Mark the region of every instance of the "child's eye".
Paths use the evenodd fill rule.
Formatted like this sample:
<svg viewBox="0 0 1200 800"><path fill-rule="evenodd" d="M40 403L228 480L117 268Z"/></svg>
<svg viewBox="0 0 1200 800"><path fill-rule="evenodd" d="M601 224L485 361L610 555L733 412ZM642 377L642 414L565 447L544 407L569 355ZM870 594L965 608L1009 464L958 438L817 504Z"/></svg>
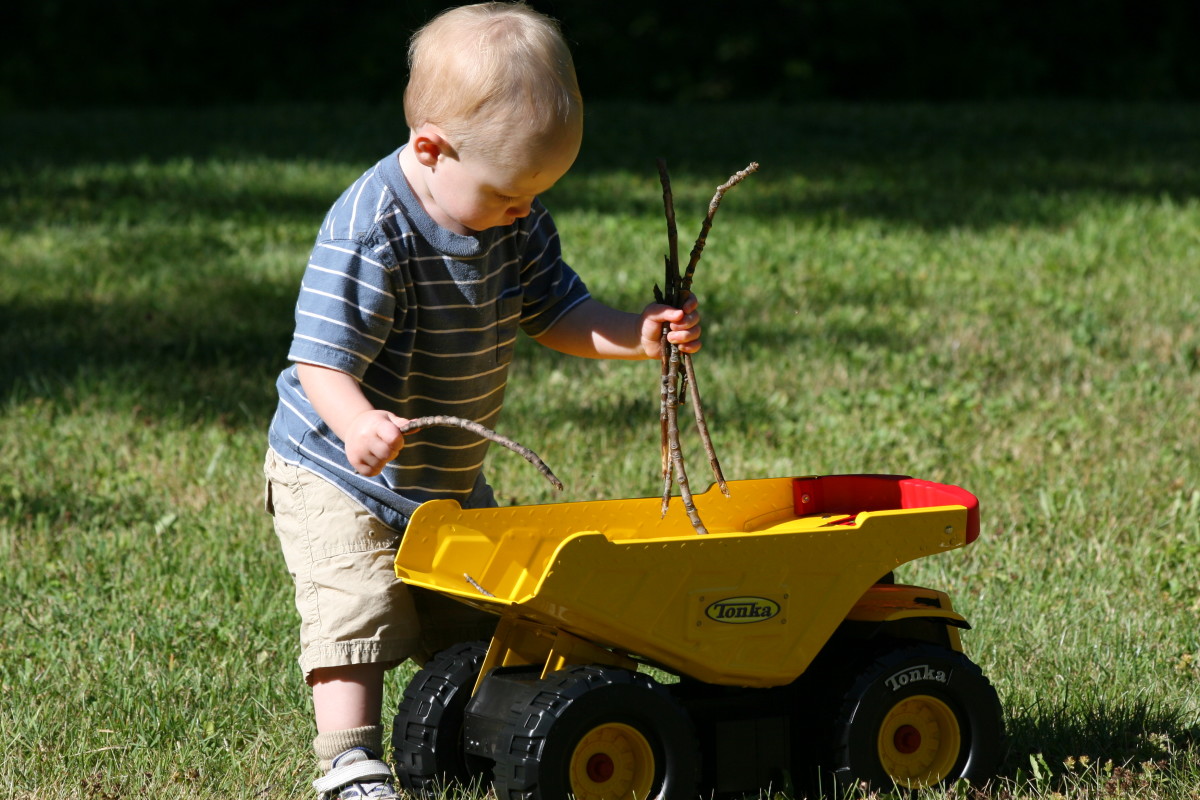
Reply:
<svg viewBox="0 0 1200 800"><path fill-rule="evenodd" d="M511 202L517 199L515 197L496 193L497 199L503 202Z"/></svg>

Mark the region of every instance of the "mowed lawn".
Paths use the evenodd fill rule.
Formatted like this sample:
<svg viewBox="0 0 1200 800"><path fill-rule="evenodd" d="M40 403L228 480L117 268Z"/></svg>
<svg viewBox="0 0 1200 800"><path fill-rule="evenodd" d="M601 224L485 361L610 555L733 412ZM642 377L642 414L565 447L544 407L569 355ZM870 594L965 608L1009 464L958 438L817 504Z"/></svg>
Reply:
<svg viewBox="0 0 1200 800"><path fill-rule="evenodd" d="M980 497L984 532L975 545L902 567L899 578L945 590L973 625L963 644L999 690L1011 746L989 798L1200 798L1200 107L1006 104L990 106L591 106L579 165L544 200L556 215L568 257L600 299L635 310L651 300L667 244L655 158L668 161L683 245L689 247L716 186L753 159L762 169L725 196L694 280L704 311L705 349L695 360L716 446L730 479L853 472L900 473L962 485ZM291 590L261 499L260 471L276 373L285 363L296 290L318 223L342 188L403 139L400 108L330 106L9 114L0 119L0 560L0 798L310 798L312 713L298 672ZM574 361L522 341L500 431L532 447L567 484L559 496L520 458L494 447L488 470L505 505L653 495L658 492L658 365ZM694 486L709 480L692 426L683 432ZM388 688L389 717L409 672L397 670Z"/></svg>

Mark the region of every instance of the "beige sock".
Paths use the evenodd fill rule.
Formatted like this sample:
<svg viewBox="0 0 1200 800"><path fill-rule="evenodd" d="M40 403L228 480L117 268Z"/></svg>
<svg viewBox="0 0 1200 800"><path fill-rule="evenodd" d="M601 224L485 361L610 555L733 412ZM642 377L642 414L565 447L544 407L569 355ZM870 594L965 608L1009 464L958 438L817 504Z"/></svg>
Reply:
<svg viewBox="0 0 1200 800"><path fill-rule="evenodd" d="M371 751L377 758L382 757L382 725L374 725L350 729L320 733L313 739L313 747L320 764L321 771L328 772L332 767L333 760L343 752L356 747L363 747Z"/></svg>

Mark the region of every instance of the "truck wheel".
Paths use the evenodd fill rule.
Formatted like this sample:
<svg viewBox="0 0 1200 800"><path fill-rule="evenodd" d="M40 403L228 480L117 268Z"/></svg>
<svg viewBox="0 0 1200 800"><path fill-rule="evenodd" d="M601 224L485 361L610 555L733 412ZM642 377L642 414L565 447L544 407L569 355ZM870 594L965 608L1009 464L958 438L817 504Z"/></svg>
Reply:
<svg viewBox="0 0 1200 800"><path fill-rule="evenodd" d="M914 789L952 783L962 778L977 786L993 778L1004 754L1004 730L1000 703L994 689L978 667L961 653L931 645L918 645L887 652L864 668L845 695L833 729L834 752L831 766L837 784L854 787L864 782L874 790L888 792L894 787Z"/></svg>
<svg viewBox="0 0 1200 800"><path fill-rule="evenodd" d="M486 782L489 765L486 760L464 753L462 732L465 707L470 698L488 646L480 641L456 645L435 655L413 678L405 690L394 720L392 737L396 777L402 787L424 797L436 796L438 789L452 785L467 785L474 781Z"/></svg>
<svg viewBox="0 0 1200 800"><path fill-rule="evenodd" d="M620 669L577 665L544 678L529 701L513 706L500 739L493 784L498 800L564 800L572 795L577 800L694 800L699 772L698 744L690 719L666 690L647 676Z"/></svg>

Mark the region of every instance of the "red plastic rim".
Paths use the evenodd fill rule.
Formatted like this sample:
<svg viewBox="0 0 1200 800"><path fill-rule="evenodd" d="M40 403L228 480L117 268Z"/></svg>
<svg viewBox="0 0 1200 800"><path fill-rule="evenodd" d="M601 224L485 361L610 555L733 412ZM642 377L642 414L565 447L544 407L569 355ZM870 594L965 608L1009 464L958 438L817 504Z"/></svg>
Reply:
<svg viewBox="0 0 1200 800"><path fill-rule="evenodd" d="M897 751L904 754L911 754L916 752L920 748L922 739L920 731L915 727L911 725L903 725L894 733L894 745Z"/></svg>
<svg viewBox="0 0 1200 800"><path fill-rule="evenodd" d="M596 783L603 783L611 779L614 773L614 764L612 758L608 755L604 753L596 753L589 758L586 767L586 771L588 778Z"/></svg>

